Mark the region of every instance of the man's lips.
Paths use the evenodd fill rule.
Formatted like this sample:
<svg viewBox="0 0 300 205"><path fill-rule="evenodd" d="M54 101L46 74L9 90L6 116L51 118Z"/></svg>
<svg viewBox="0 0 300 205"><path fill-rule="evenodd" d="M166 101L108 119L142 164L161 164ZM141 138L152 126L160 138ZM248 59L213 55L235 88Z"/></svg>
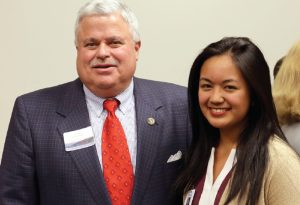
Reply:
<svg viewBox="0 0 300 205"><path fill-rule="evenodd" d="M93 68L100 69L104 69L112 67L116 67L116 65L112 64L98 64L90 66Z"/></svg>

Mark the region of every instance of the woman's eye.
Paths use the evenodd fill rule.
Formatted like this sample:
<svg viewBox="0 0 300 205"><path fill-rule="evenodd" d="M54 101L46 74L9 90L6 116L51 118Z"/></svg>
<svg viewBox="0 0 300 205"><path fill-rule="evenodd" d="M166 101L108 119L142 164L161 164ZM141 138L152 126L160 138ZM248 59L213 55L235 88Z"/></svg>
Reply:
<svg viewBox="0 0 300 205"><path fill-rule="evenodd" d="M228 85L224 87L226 88L224 89L229 90L236 90L238 88L236 86Z"/></svg>
<svg viewBox="0 0 300 205"><path fill-rule="evenodd" d="M211 85L207 84L201 84L200 87L202 89L207 89L211 88Z"/></svg>

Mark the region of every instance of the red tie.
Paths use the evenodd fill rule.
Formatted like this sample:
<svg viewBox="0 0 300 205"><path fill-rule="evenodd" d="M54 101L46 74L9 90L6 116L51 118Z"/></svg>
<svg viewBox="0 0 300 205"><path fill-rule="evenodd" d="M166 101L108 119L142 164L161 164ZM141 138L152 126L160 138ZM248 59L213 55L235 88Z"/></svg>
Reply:
<svg viewBox="0 0 300 205"><path fill-rule="evenodd" d="M108 113L106 119L104 123L102 134L102 157L104 177L109 194L113 205L130 205L132 195L134 179L133 169L125 135L123 128L115 113L119 103L116 99L108 99L103 102L103 107Z"/></svg>

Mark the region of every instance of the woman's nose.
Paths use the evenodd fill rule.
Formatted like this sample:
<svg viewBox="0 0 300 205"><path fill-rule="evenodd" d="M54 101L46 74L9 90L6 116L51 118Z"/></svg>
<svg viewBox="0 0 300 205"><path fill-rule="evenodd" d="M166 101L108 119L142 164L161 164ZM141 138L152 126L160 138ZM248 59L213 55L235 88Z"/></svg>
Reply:
<svg viewBox="0 0 300 205"><path fill-rule="evenodd" d="M213 103L220 103L224 102L224 99L223 94L221 90L222 89L216 88L215 89L214 88L210 97L210 101Z"/></svg>

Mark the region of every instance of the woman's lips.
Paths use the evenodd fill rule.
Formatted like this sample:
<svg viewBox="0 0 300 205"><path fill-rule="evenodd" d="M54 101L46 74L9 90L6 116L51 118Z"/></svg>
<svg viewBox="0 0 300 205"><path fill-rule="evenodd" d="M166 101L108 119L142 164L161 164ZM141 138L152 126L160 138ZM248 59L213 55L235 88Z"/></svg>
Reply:
<svg viewBox="0 0 300 205"><path fill-rule="evenodd" d="M230 111L230 108L212 108L210 107L209 109L212 115L215 116L221 116L225 114L229 109Z"/></svg>

